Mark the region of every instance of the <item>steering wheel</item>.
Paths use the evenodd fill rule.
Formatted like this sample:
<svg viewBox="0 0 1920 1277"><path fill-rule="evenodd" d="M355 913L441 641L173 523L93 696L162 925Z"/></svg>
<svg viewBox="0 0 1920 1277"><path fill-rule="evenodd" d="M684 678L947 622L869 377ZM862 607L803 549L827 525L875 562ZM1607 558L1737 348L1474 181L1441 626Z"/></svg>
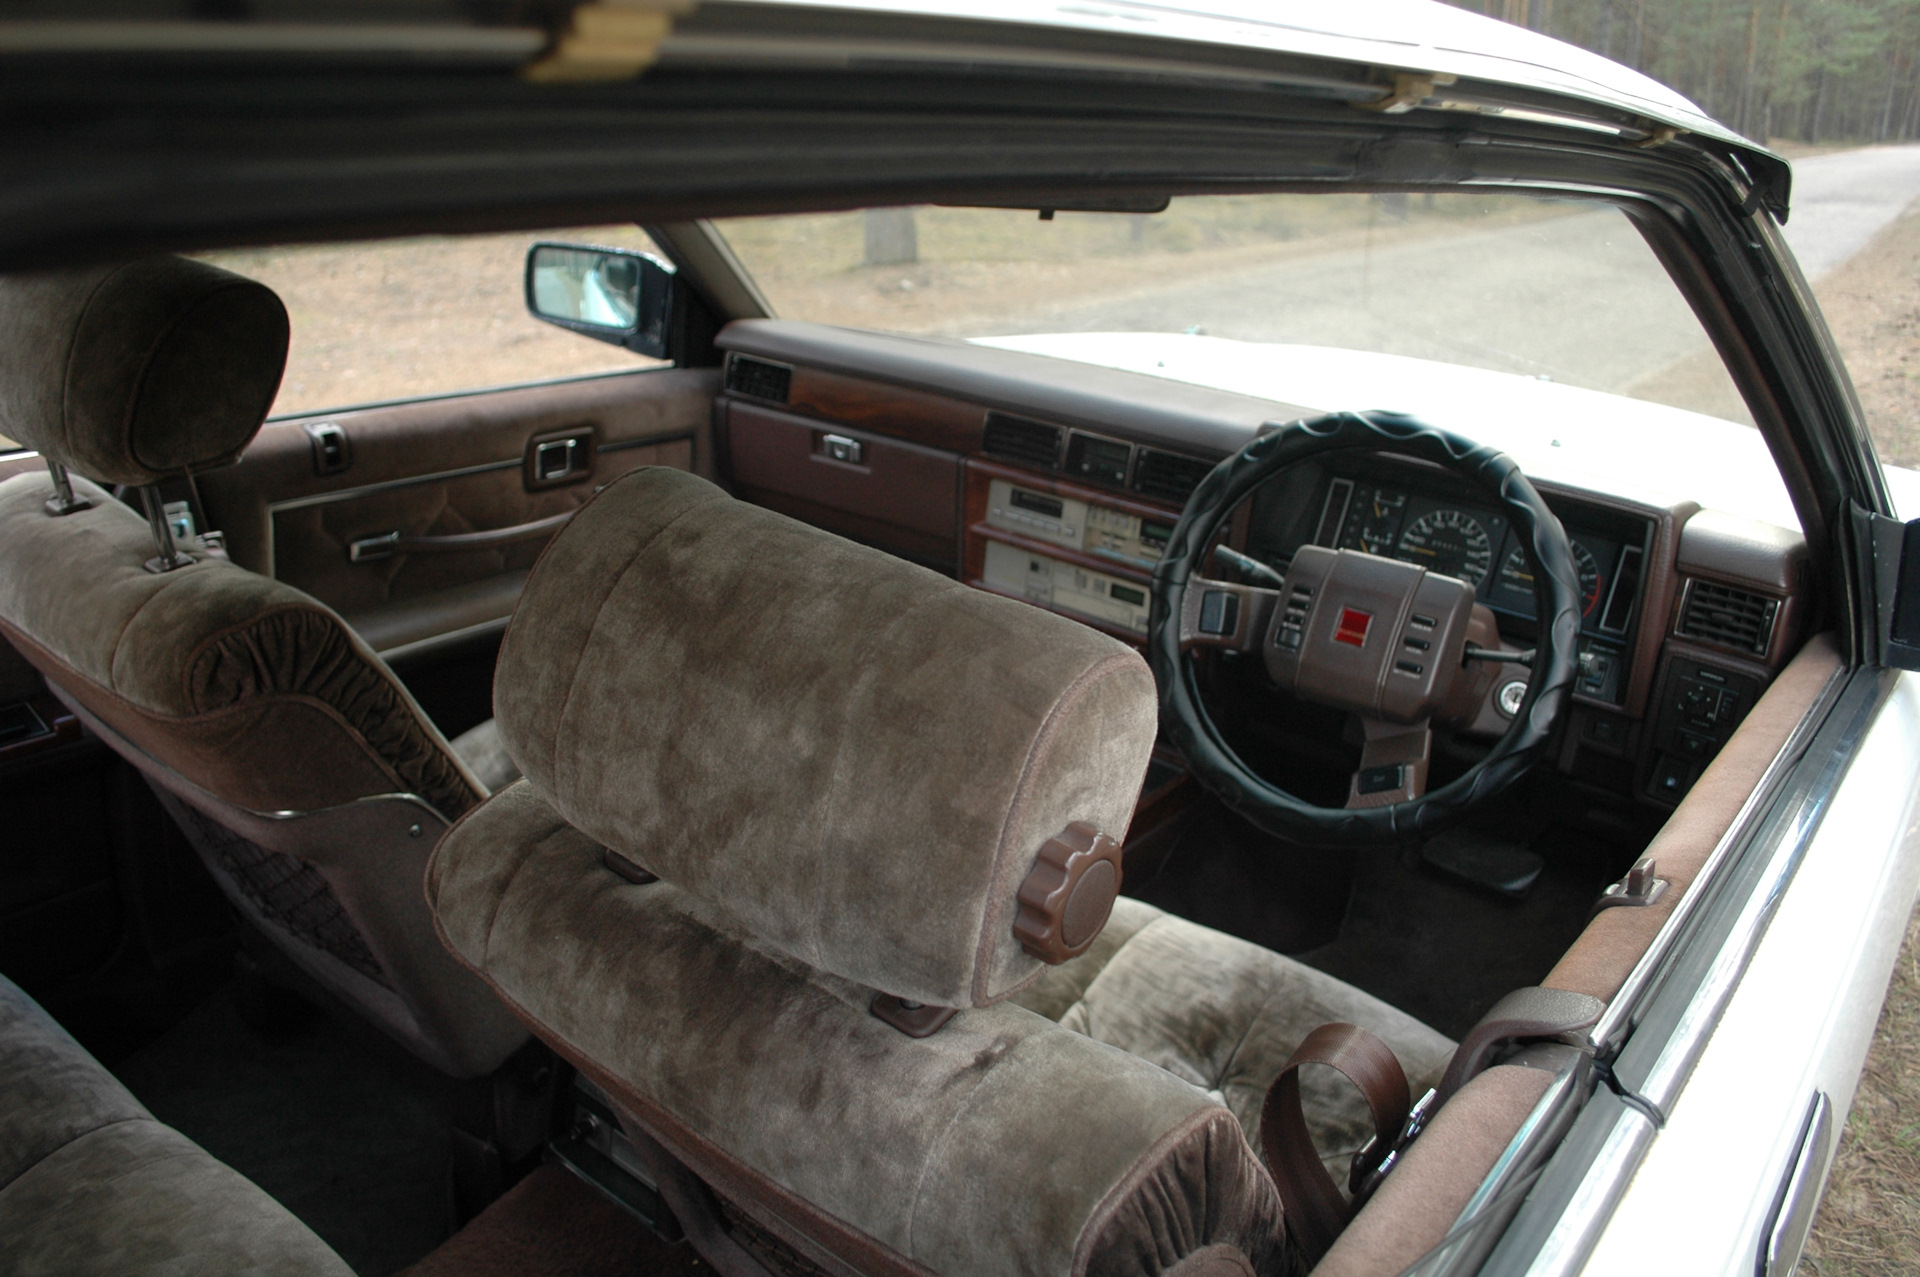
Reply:
<svg viewBox="0 0 1920 1277"><path fill-rule="evenodd" d="M1214 468L1191 495L1153 577L1148 654L1160 695L1163 725L1202 785L1254 826L1290 842L1318 845L1349 845L1425 837L1456 821L1518 779L1542 754L1571 690L1576 664L1580 612L1577 570L1562 526L1511 457L1398 413L1334 413L1259 436ZM1490 752L1449 785L1426 790L1432 721L1464 723L1476 716L1491 678L1485 658L1499 643L1491 611L1475 603L1474 587L1416 566L1358 551L1301 546L1276 589L1207 579L1198 572L1220 526L1242 499L1286 468L1325 453L1359 450L1394 453L1438 463L1486 490L1509 517L1532 570L1539 633L1523 700ZM1311 805L1253 773L1226 743L1201 700L1192 652L1199 647L1260 654L1272 684L1287 694L1359 715L1366 740L1344 809Z"/></svg>

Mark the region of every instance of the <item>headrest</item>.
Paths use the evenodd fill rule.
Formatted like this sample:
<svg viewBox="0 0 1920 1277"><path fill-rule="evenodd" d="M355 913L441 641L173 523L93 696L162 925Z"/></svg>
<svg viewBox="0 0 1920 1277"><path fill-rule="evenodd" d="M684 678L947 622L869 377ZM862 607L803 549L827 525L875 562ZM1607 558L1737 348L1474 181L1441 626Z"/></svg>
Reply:
<svg viewBox="0 0 1920 1277"><path fill-rule="evenodd" d="M288 348L289 322L278 297L267 287L205 263L162 255L118 265L0 277L0 432L87 477L103 482L139 485L233 461L256 433L277 393Z"/></svg>
<svg viewBox="0 0 1920 1277"><path fill-rule="evenodd" d="M984 1005L1014 991L1044 969L1014 932L1032 922L1035 898L1061 881L1053 860L1101 835L1123 839L1157 732L1153 679L1140 655L1119 642L1027 604L995 596L743 502L686 473L658 468L634 471L599 494L552 543L530 577L498 660L494 707L508 750L533 786L567 822L638 866L734 914L760 941L805 964L910 1001L948 1008ZM1063 901L1069 941L1083 948L1106 922L1118 857L1083 880L1109 888Z"/></svg>

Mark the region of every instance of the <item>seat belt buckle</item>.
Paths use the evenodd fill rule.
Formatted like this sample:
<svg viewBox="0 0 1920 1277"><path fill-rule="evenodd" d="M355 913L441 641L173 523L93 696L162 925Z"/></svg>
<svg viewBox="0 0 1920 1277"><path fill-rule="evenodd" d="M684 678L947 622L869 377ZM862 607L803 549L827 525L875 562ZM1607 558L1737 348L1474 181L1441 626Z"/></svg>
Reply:
<svg viewBox="0 0 1920 1277"><path fill-rule="evenodd" d="M1380 1186L1406 1149L1423 1130L1433 1112L1437 1095L1436 1089L1430 1088L1411 1108L1400 1132L1391 1144L1382 1147L1378 1134L1371 1136L1354 1155L1350 1167L1348 1186L1353 1208L1357 1210Z"/></svg>

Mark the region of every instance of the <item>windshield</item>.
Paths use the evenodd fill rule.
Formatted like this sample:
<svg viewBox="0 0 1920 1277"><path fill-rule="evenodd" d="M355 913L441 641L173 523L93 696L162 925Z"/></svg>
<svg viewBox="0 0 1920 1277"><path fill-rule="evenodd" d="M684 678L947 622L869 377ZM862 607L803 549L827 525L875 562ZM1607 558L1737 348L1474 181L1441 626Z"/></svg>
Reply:
<svg viewBox="0 0 1920 1277"><path fill-rule="evenodd" d="M973 339L1045 334L1152 333L1371 352L1487 370L1633 397L1747 424L1744 405L1694 315L1634 226L1611 205L1500 194L1246 195L1177 198L1162 212L1144 214L922 207L727 220L717 223L780 316L855 327ZM1154 370L1184 379L1207 380L1184 354ZM1053 343L1048 352L1108 363L1087 343ZM1369 399L1338 406L1392 406ZM1046 343L1000 342L1040 350Z"/></svg>

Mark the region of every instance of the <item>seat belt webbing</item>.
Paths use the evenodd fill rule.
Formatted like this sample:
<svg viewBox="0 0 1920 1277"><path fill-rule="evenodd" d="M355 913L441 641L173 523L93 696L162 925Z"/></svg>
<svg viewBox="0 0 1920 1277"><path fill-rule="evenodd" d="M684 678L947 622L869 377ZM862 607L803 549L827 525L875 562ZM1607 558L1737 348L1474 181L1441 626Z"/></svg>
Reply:
<svg viewBox="0 0 1920 1277"><path fill-rule="evenodd" d="M1324 1166L1306 1124L1300 1098L1299 1069L1306 1064L1323 1064L1341 1073L1362 1093L1374 1122L1375 1138L1367 1148L1382 1154L1391 1149L1407 1122L1410 1098L1406 1076L1395 1054L1375 1035L1356 1025L1335 1022L1314 1029L1293 1053L1269 1089L1262 1110L1260 1128L1263 1155L1281 1198L1288 1230L1308 1264L1318 1263L1347 1223L1352 1210Z"/></svg>

